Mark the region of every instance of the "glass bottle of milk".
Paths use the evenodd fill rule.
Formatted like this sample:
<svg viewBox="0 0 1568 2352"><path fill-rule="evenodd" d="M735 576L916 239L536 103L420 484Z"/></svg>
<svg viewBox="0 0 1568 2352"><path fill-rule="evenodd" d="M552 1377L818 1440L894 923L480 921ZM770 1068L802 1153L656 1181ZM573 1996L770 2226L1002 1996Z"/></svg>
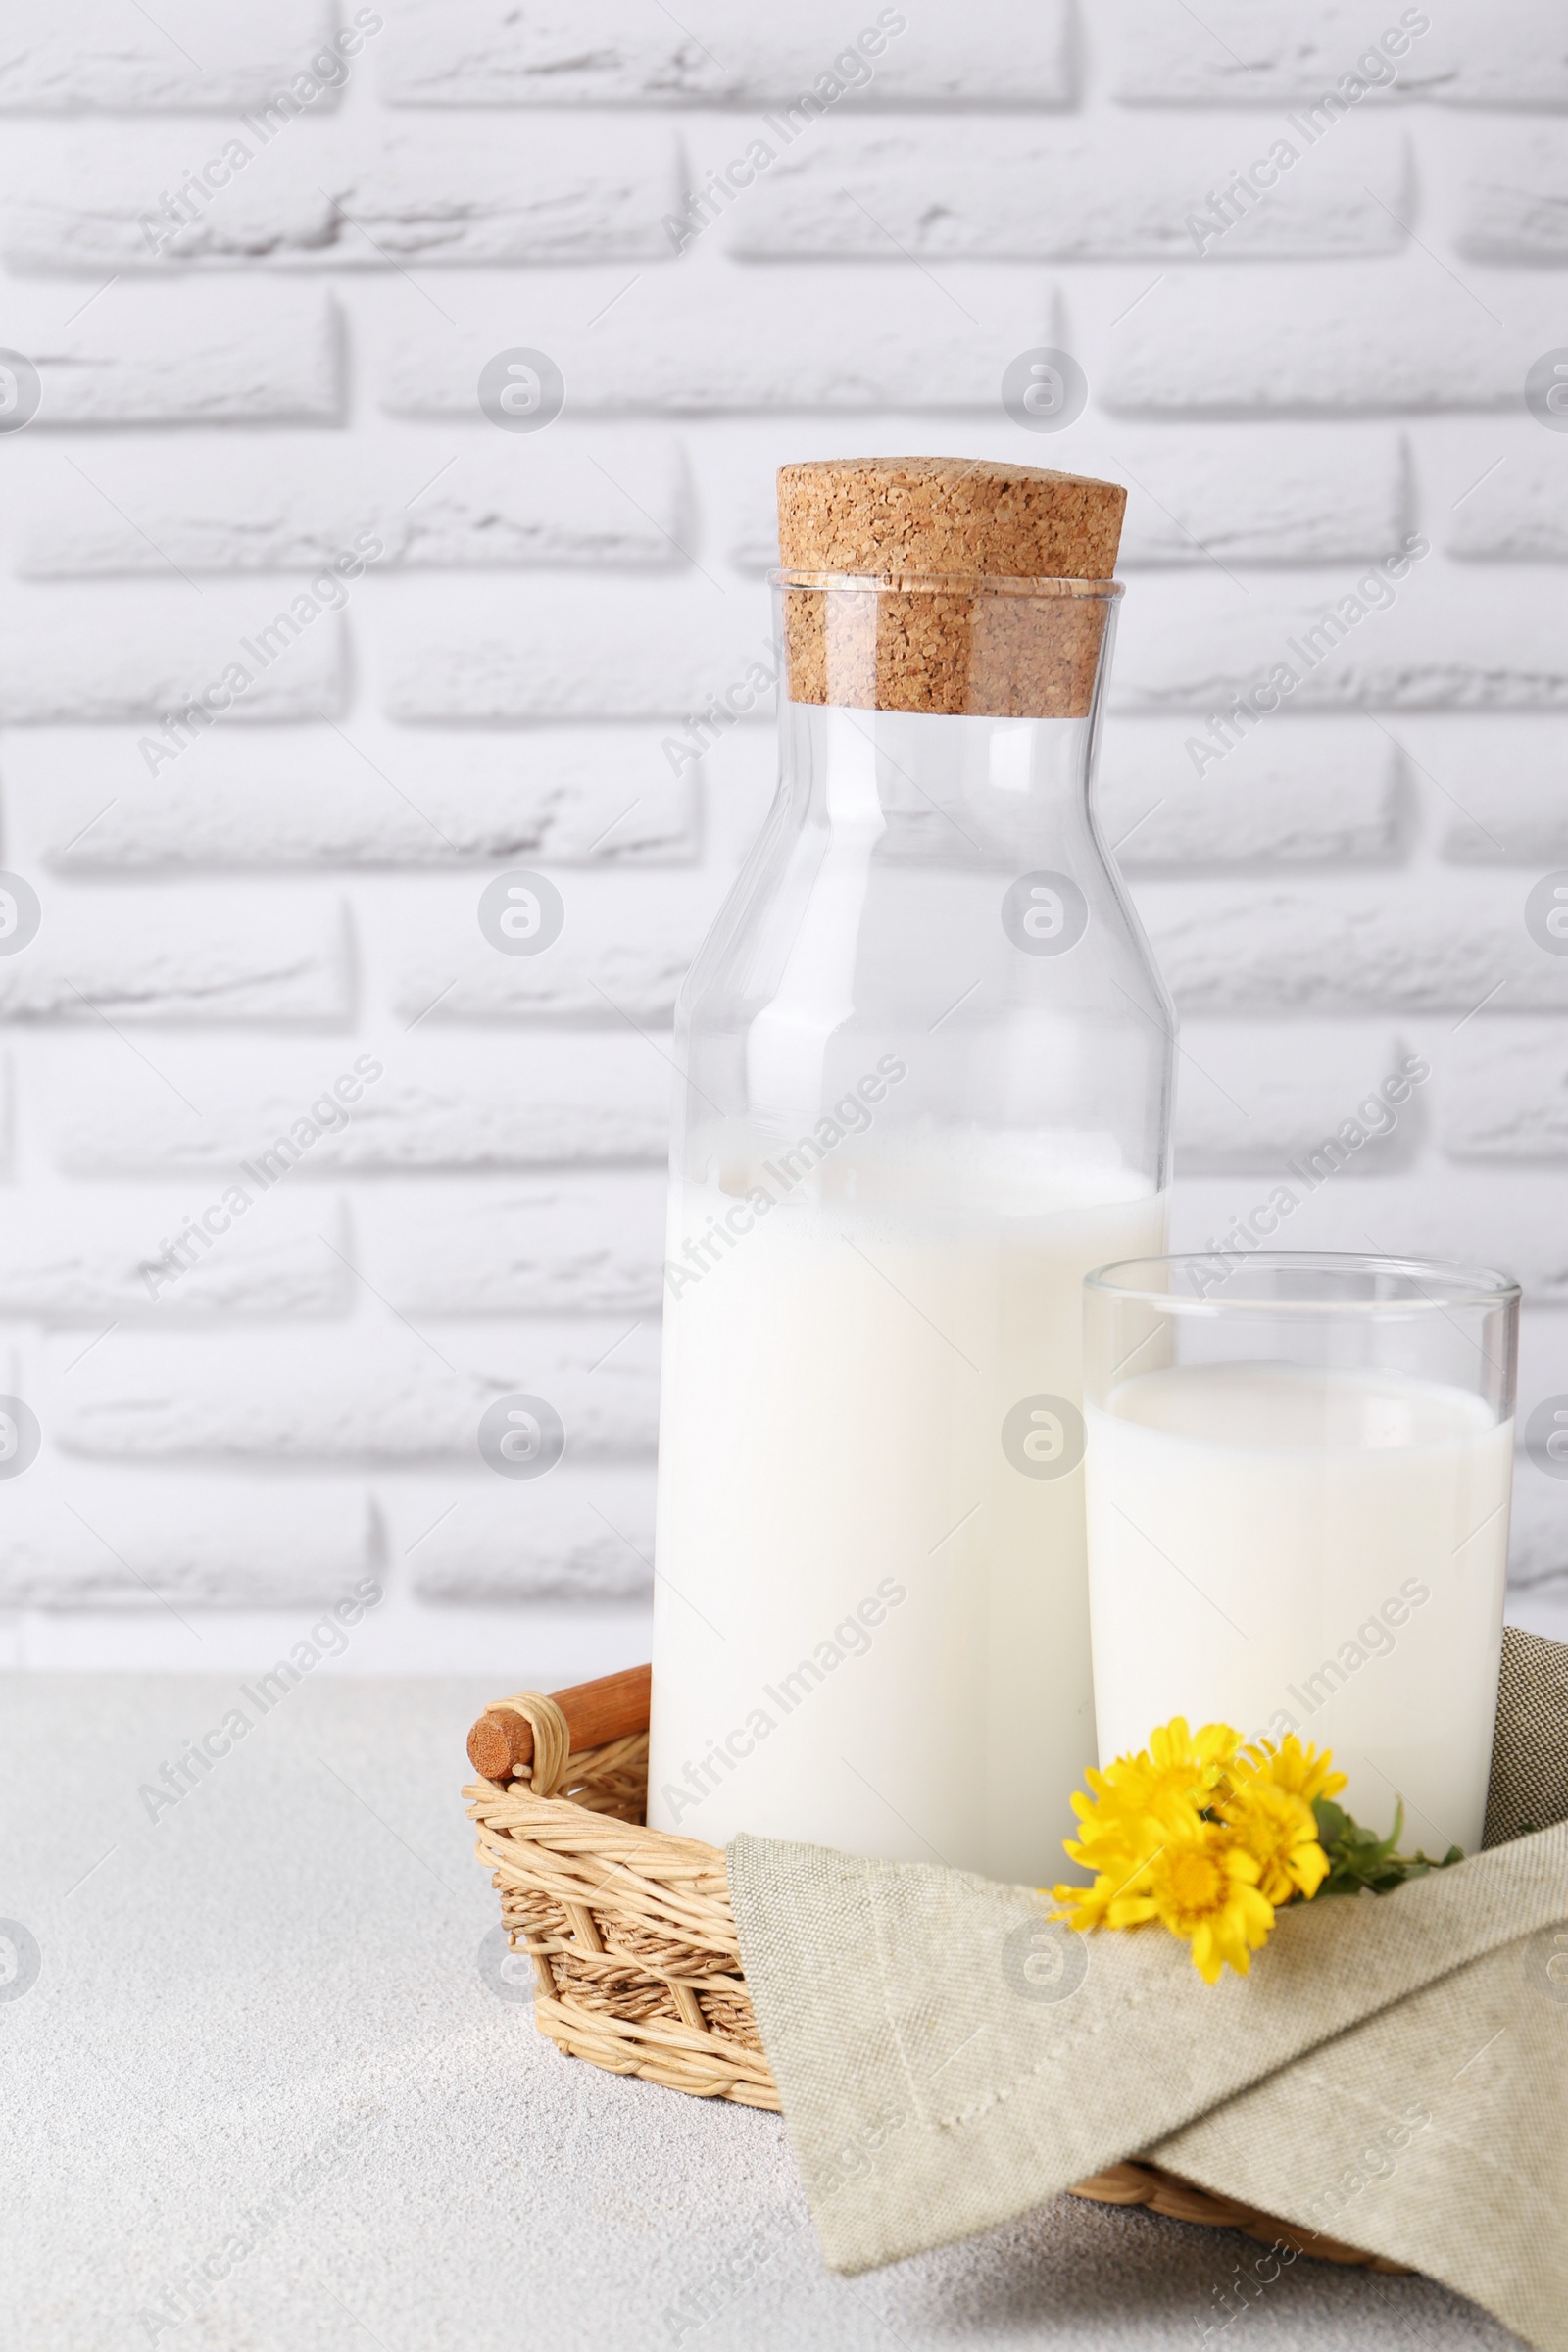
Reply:
<svg viewBox="0 0 1568 2352"><path fill-rule="evenodd" d="M676 1019L677 1101L667 1237L649 1814L652 1826L719 1845L741 1829L1034 1883L1059 1878L1070 1792L1096 1758L1083 1504L1081 1279L1092 1266L1163 1249L1174 1013L1092 813L1090 786L1118 590L1110 579L1049 576L1051 500L1101 492L1115 513L1088 553L1112 569L1122 493L1021 467L968 469L1045 514L1020 577L1017 528L1000 533L1001 574L986 574L988 513L952 553L939 516L952 460L785 468L780 499L856 492L875 466L928 490L937 522L900 543L927 567L894 570L882 545L859 572L808 569L810 511L775 581L782 663L779 793L759 841L687 981Z"/></svg>

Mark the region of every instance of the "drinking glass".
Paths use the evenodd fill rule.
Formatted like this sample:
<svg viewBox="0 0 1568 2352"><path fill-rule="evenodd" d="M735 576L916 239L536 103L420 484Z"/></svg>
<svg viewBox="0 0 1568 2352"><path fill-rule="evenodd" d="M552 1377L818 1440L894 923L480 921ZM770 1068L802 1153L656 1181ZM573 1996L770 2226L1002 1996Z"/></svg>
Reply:
<svg viewBox="0 0 1568 2352"><path fill-rule="evenodd" d="M1479 1847L1486 1803L1500 1654L1509 1510L1519 1285L1497 1272L1406 1259L1258 1251L1244 1258L1154 1256L1095 1270L1085 1283L1086 1485L1094 1684L1101 1762L1147 1745L1151 1730L1175 1716L1330 1746L1349 1785L1342 1800L1363 1825L1387 1831L1402 1801L1408 1843L1433 1853Z"/></svg>

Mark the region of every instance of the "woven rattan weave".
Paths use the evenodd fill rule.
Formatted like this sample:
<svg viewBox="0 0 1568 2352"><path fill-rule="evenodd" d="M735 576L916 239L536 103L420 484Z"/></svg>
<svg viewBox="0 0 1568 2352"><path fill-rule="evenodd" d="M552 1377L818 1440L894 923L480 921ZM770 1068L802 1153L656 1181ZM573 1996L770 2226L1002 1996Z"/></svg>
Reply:
<svg viewBox="0 0 1568 2352"><path fill-rule="evenodd" d="M507 1784L480 1779L466 1790L482 1860L491 1864L512 1944L531 1954L537 1981L537 2024L563 2050L617 2073L637 2074L670 2087L776 2110L779 2100L761 2047L743 1976L722 1850L643 1827L648 1741L646 1731L573 1756L561 1710L552 1698L525 1691L499 1703L524 1715L534 1731L534 1763Z"/></svg>

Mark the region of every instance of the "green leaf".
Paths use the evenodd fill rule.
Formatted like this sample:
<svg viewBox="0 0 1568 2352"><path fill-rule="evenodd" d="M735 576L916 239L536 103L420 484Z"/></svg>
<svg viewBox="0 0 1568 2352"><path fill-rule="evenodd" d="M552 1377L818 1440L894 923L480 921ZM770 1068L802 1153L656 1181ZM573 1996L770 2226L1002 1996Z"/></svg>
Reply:
<svg viewBox="0 0 1568 2352"><path fill-rule="evenodd" d="M1366 1889L1383 1894L1435 1869L1448 1867L1464 1858L1462 1849L1453 1844L1440 1860L1419 1851L1410 1857L1396 1851L1404 1825L1403 1800L1397 1802L1393 1829L1384 1838L1361 1827L1340 1805L1320 1797L1313 1804L1319 1838L1331 1867L1318 1891L1322 1894L1358 1894Z"/></svg>
<svg viewBox="0 0 1568 2352"><path fill-rule="evenodd" d="M1320 1797L1315 1800L1312 1807L1318 1828L1319 1839L1326 1849L1336 1842L1343 1834L1349 1818L1339 1805L1329 1798Z"/></svg>

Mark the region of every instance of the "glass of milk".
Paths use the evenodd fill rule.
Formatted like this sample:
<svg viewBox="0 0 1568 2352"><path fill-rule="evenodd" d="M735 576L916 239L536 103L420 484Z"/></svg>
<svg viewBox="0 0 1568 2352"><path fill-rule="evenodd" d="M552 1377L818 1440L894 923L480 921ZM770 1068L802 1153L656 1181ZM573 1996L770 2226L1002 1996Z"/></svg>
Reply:
<svg viewBox="0 0 1568 2352"><path fill-rule="evenodd" d="M1500 1654L1509 1511L1519 1286L1486 1269L1369 1257L1258 1252L1244 1258L1161 1257L1102 1266L1085 1282L1086 1481L1094 1680L1101 1763L1146 1745L1151 1730L1175 1716L1331 1746L1349 1783L1342 1801L1363 1825L1387 1831L1402 1798L1407 1849L1479 1848L1486 1803Z"/></svg>
<svg viewBox="0 0 1568 2352"><path fill-rule="evenodd" d="M863 577L779 578L779 591L844 607L846 638L902 649L929 607L940 634L959 594L987 602L973 636L1098 648L1075 708L1037 716L1006 710L1006 681L949 711L882 708L874 682L831 674L840 616L829 612L827 699L799 700L786 662L778 795L762 833L687 983L676 1015L677 1095L666 1256L649 1818L654 1827L720 1845L741 1829L1039 1884L1058 1876L1070 1793L1095 1756L1083 1499L1081 1281L1098 1262L1164 1247L1173 1010L1090 811L1094 744L1118 588L1108 581L1001 581L991 585L903 574L894 593Z"/></svg>

